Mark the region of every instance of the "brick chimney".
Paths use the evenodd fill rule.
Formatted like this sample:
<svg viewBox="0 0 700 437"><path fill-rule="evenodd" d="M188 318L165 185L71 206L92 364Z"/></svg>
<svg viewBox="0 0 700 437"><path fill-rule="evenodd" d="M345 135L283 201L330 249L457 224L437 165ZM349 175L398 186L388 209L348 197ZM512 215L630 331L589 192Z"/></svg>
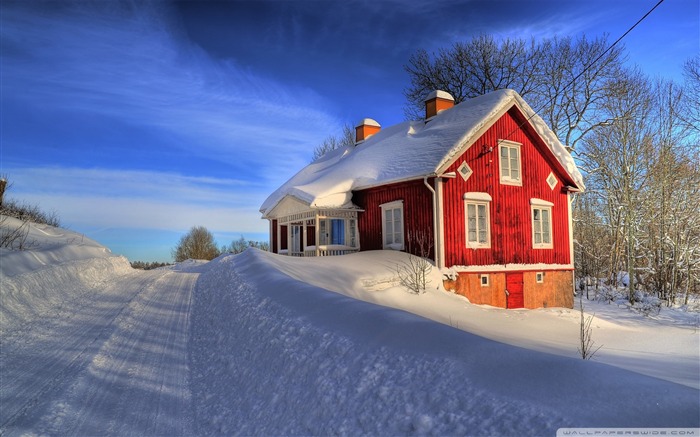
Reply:
<svg viewBox="0 0 700 437"><path fill-rule="evenodd" d="M442 111L450 108L454 106L454 99L448 92L437 90L430 93L425 100L425 115L426 121L430 119Z"/></svg>
<svg viewBox="0 0 700 437"><path fill-rule="evenodd" d="M370 118L365 118L358 123L355 127L356 138L355 143L356 145L364 141L376 133L380 131L381 127L378 122Z"/></svg>

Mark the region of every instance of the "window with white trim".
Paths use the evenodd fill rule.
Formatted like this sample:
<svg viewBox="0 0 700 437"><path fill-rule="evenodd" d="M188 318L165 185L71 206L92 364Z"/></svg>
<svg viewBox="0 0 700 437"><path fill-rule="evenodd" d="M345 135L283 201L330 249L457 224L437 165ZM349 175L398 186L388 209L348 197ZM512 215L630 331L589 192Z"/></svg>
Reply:
<svg viewBox="0 0 700 437"><path fill-rule="evenodd" d="M489 285L489 275L487 274L481 274L480 277L480 285L483 287L488 287Z"/></svg>
<svg viewBox="0 0 700 437"><path fill-rule="evenodd" d="M347 245L352 247L356 247L355 243L356 237L355 224L355 220L350 219L350 220L339 218L328 218L319 220L319 243L321 246L330 245Z"/></svg>
<svg viewBox="0 0 700 437"><path fill-rule="evenodd" d="M403 250L404 246L404 236L403 231L404 227L403 220L403 201L401 200L380 205L382 212L382 223L383 249Z"/></svg>
<svg viewBox="0 0 700 437"><path fill-rule="evenodd" d="M551 206L533 205L531 207L532 212L533 248L553 248L552 239Z"/></svg>
<svg viewBox="0 0 700 437"><path fill-rule="evenodd" d="M466 246L470 248L490 248L490 206L491 196L486 193L464 193L465 209L465 218Z"/></svg>
<svg viewBox="0 0 700 437"><path fill-rule="evenodd" d="M544 272L536 272L536 283L544 283Z"/></svg>
<svg viewBox="0 0 700 437"><path fill-rule="evenodd" d="M500 181L502 184L522 186L521 158L521 144L515 142L504 140L499 140L499 154L500 176Z"/></svg>

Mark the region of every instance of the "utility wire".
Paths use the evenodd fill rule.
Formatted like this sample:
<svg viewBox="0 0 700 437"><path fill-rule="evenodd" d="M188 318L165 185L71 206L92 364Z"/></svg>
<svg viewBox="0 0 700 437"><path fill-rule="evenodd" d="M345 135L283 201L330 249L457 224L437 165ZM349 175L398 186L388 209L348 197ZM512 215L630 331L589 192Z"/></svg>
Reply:
<svg viewBox="0 0 700 437"><path fill-rule="evenodd" d="M614 42L602 53L579 73L562 88L562 92L574 84L583 74L589 70L601 59L617 45L624 38L654 11L658 7L666 0L659 0L651 9L632 26L621 36ZM525 123L530 121L537 114L536 112L531 115L523 122L519 124L517 128L510 132L504 139L507 139L522 127ZM559 94L557 94L548 101L545 106L553 103L559 96Z"/></svg>

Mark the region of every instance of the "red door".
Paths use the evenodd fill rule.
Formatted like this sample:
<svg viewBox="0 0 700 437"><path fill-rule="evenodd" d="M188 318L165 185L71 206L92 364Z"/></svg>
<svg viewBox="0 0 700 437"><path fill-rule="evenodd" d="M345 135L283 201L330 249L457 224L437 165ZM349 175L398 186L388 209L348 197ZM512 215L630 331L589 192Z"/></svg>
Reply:
<svg viewBox="0 0 700 437"><path fill-rule="evenodd" d="M524 307L523 282L523 275L522 271L517 273L506 273L506 283L507 297L506 308L511 309Z"/></svg>

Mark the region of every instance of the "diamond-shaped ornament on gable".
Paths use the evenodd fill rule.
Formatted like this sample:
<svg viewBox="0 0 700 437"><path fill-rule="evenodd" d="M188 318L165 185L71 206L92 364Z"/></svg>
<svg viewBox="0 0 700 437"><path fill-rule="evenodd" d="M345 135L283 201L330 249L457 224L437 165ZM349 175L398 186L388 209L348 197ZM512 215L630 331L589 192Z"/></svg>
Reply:
<svg viewBox="0 0 700 437"><path fill-rule="evenodd" d="M472 174L472 170L465 161L458 167L458 172L465 182Z"/></svg>
<svg viewBox="0 0 700 437"><path fill-rule="evenodd" d="M553 190L557 184L558 181L552 172L550 172L550 173L546 180L547 183L550 187Z"/></svg>

